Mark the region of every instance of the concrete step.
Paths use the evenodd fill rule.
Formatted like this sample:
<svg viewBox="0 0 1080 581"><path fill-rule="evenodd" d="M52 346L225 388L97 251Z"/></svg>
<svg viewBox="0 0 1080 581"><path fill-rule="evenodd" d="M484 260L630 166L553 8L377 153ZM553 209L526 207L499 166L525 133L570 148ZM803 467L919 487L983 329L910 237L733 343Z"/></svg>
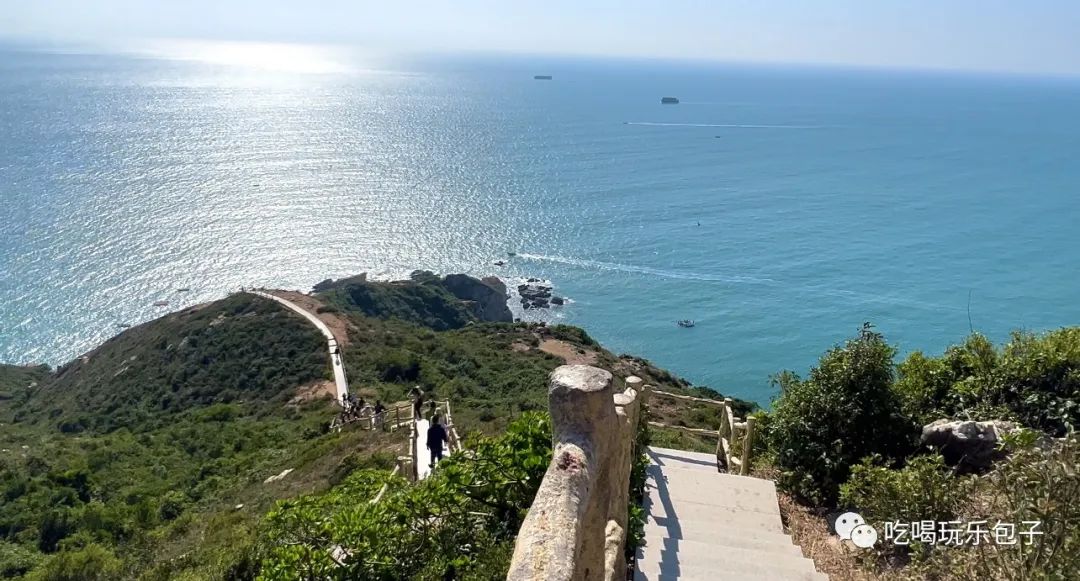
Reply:
<svg viewBox="0 0 1080 581"><path fill-rule="evenodd" d="M814 563L798 554L793 554L785 550L771 549L761 550L730 547L709 542L690 541L675 539L661 539L659 543L654 541L647 545L638 553L644 562L652 561L663 564L676 563L701 567L707 564L714 564L720 567L732 563L766 563L772 567L798 572L814 570Z"/></svg>
<svg viewBox="0 0 1080 581"><path fill-rule="evenodd" d="M659 581L692 580L710 581L723 579L744 580L811 581L827 581L827 576L816 571L812 561L805 559L789 560L772 557L768 558L732 551L726 552L718 548L710 555L687 555L680 546L679 554L665 554L659 559L647 554L645 558L637 561L635 581Z"/></svg>
<svg viewBox="0 0 1080 581"><path fill-rule="evenodd" d="M691 538L706 537L712 531L724 530L743 534L766 533L783 534L780 516L754 512L743 512L716 506L708 515L696 515L683 503L677 514L677 518L649 515L646 522L671 530L670 536L680 538Z"/></svg>
<svg viewBox="0 0 1080 581"><path fill-rule="evenodd" d="M757 491L775 496L776 492L775 483L769 480L726 473L711 473L706 471L678 466L661 466L650 464L646 469L648 475L663 475L668 482L674 481L700 483L707 483L711 485L720 485L726 488L736 488Z"/></svg>
<svg viewBox="0 0 1080 581"><path fill-rule="evenodd" d="M647 452L651 462L658 465L698 470L718 473L716 454L682 451L662 448L650 447Z"/></svg>
<svg viewBox="0 0 1080 581"><path fill-rule="evenodd" d="M711 475L711 480L701 481L671 477L664 479L664 475L651 472L646 476L647 496L653 500L662 514L667 515L668 506L675 507L676 514L682 515L677 508L684 502L692 503L692 509L712 506L779 515L779 508L775 493L767 488L750 488L726 486L725 481L717 477L722 475ZM650 505L649 510L654 510Z"/></svg>
<svg viewBox="0 0 1080 581"><path fill-rule="evenodd" d="M778 554L802 558L802 551L785 535L774 534L753 536L740 535L739 531L723 530L718 530L706 539L677 539L667 536L667 529L658 525L647 524L645 528L645 547L647 553L663 550L671 551L677 541L678 546L695 545L716 546L721 551L745 551L764 554Z"/></svg>
<svg viewBox="0 0 1080 581"><path fill-rule="evenodd" d="M681 543L708 544L735 550L742 550L759 551L765 553L779 553L799 557L803 556L800 548L791 541L790 537L783 534L748 531L735 531L720 529L715 531L706 538L683 539ZM664 526L652 523L646 523L645 530L647 548L651 550L659 543L668 548L675 539L668 535L668 529Z"/></svg>
<svg viewBox="0 0 1080 581"><path fill-rule="evenodd" d="M739 504L732 502L725 504L705 504L684 500L675 500L672 504L670 499L665 500L654 497L648 497L644 503L644 508L650 517L657 520L681 520L690 521L721 522L735 514L744 514L750 517L760 517L761 521L782 523L779 512L768 510L768 506L757 509L755 505L745 503Z"/></svg>

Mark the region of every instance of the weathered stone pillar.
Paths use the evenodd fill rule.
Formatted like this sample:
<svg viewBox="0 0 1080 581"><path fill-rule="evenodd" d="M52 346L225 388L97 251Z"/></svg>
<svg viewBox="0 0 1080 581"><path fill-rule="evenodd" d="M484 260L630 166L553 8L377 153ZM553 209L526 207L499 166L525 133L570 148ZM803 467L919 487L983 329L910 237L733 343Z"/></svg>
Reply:
<svg viewBox="0 0 1080 581"><path fill-rule="evenodd" d="M605 482L609 501L607 511L609 516L605 532L605 581L624 581L626 574L626 561L624 551L628 521L629 480L634 458L634 445L636 440L640 409L640 404L638 390L641 380L635 377L631 377L626 380L627 388L621 393L614 395L617 423L616 441L608 460L608 476Z"/></svg>
<svg viewBox="0 0 1080 581"><path fill-rule="evenodd" d="M619 481L606 471L620 432L613 399L611 374L605 370L583 365L561 366L550 375L549 400L553 431L553 458L527 516L520 530L507 579L511 581L590 581L604 578L610 483ZM620 485L625 489L627 485L625 478Z"/></svg>

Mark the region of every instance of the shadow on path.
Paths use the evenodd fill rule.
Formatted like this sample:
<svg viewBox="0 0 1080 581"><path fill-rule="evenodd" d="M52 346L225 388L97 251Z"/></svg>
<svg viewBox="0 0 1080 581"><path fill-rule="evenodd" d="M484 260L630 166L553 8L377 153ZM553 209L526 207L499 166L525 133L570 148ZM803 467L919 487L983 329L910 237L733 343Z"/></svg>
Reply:
<svg viewBox="0 0 1080 581"><path fill-rule="evenodd" d="M667 517L657 518L653 513L653 494L646 495L644 506L646 513L652 516L657 525L666 529L666 535L662 540L663 546L660 550L661 560L659 566L659 574L657 579L647 581L677 581L681 575L679 559L679 541L682 537L682 530L679 524L676 510L671 498L666 477L663 472L664 458L674 458L650 449L646 452L653 464L647 468L647 474L651 477L652 483L647 485L654 489ZM637 556L639 560L643 559L644 547L638 549ZM686 461L683 457L679 461Z"/></svg>

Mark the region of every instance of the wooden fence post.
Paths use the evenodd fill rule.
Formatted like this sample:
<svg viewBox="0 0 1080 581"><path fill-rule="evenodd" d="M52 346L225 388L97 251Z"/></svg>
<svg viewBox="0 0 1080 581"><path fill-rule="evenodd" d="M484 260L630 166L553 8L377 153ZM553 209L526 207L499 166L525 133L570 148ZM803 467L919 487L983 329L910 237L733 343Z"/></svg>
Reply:
<svg viewBox="0 0 1080 581"><path fill-rule="evenodd" d="M721 460L726 466L727 460L724 454L723 443L725 435L725 428L727 415L726 410L726 401L723 407L721 409L721 417L718 429L716 449L717 467L719 471Z"/></svg>
<svg viewBox="0 0 1080 581"><path fill-rule="evenodd" d="M743 444L742 461L740 468L740 475L748 475L750 466L750 461L752 452L753 438L755 434L755 427L756 419L752 416L748 416L746 423L745 435Z"/></svg>

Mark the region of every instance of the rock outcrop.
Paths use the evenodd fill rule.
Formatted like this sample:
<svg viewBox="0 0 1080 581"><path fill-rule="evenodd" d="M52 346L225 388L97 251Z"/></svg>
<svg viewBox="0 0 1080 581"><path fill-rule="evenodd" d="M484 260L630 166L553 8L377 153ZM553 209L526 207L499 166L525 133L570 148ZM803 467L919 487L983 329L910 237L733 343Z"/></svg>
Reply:
<svg viewBox="0 0 1080 581"><path fill-rule="evenodd" d="M453 295L466 303L475 316L482 321L493 322L513 322L513 316L507 304L508 298L504 284L496 278L490 277L482 280L463 274L451 274L442 279L442 285Z"/></svg>
<svg viewBox="0 0 1080 581"><path fill-rule="evenodd" d="M1012 423L998 420L984 421L957 421L941 419L922 427L921 444L935 448L943 455L947 464L958 467L962 472L981 471L990 467L994 462L1003 458L1005 454L998 447L1001 436L1015 430L1016 426Z"/></svg>
<svg viewBox="0 0 1080 581"><path fill-rule="evenodd" d="M522 307L527 310L548 308L554 305L565 305L566 298L553 295L553 288L551 284L538 278L530 278L517 287Z"/></svg>

